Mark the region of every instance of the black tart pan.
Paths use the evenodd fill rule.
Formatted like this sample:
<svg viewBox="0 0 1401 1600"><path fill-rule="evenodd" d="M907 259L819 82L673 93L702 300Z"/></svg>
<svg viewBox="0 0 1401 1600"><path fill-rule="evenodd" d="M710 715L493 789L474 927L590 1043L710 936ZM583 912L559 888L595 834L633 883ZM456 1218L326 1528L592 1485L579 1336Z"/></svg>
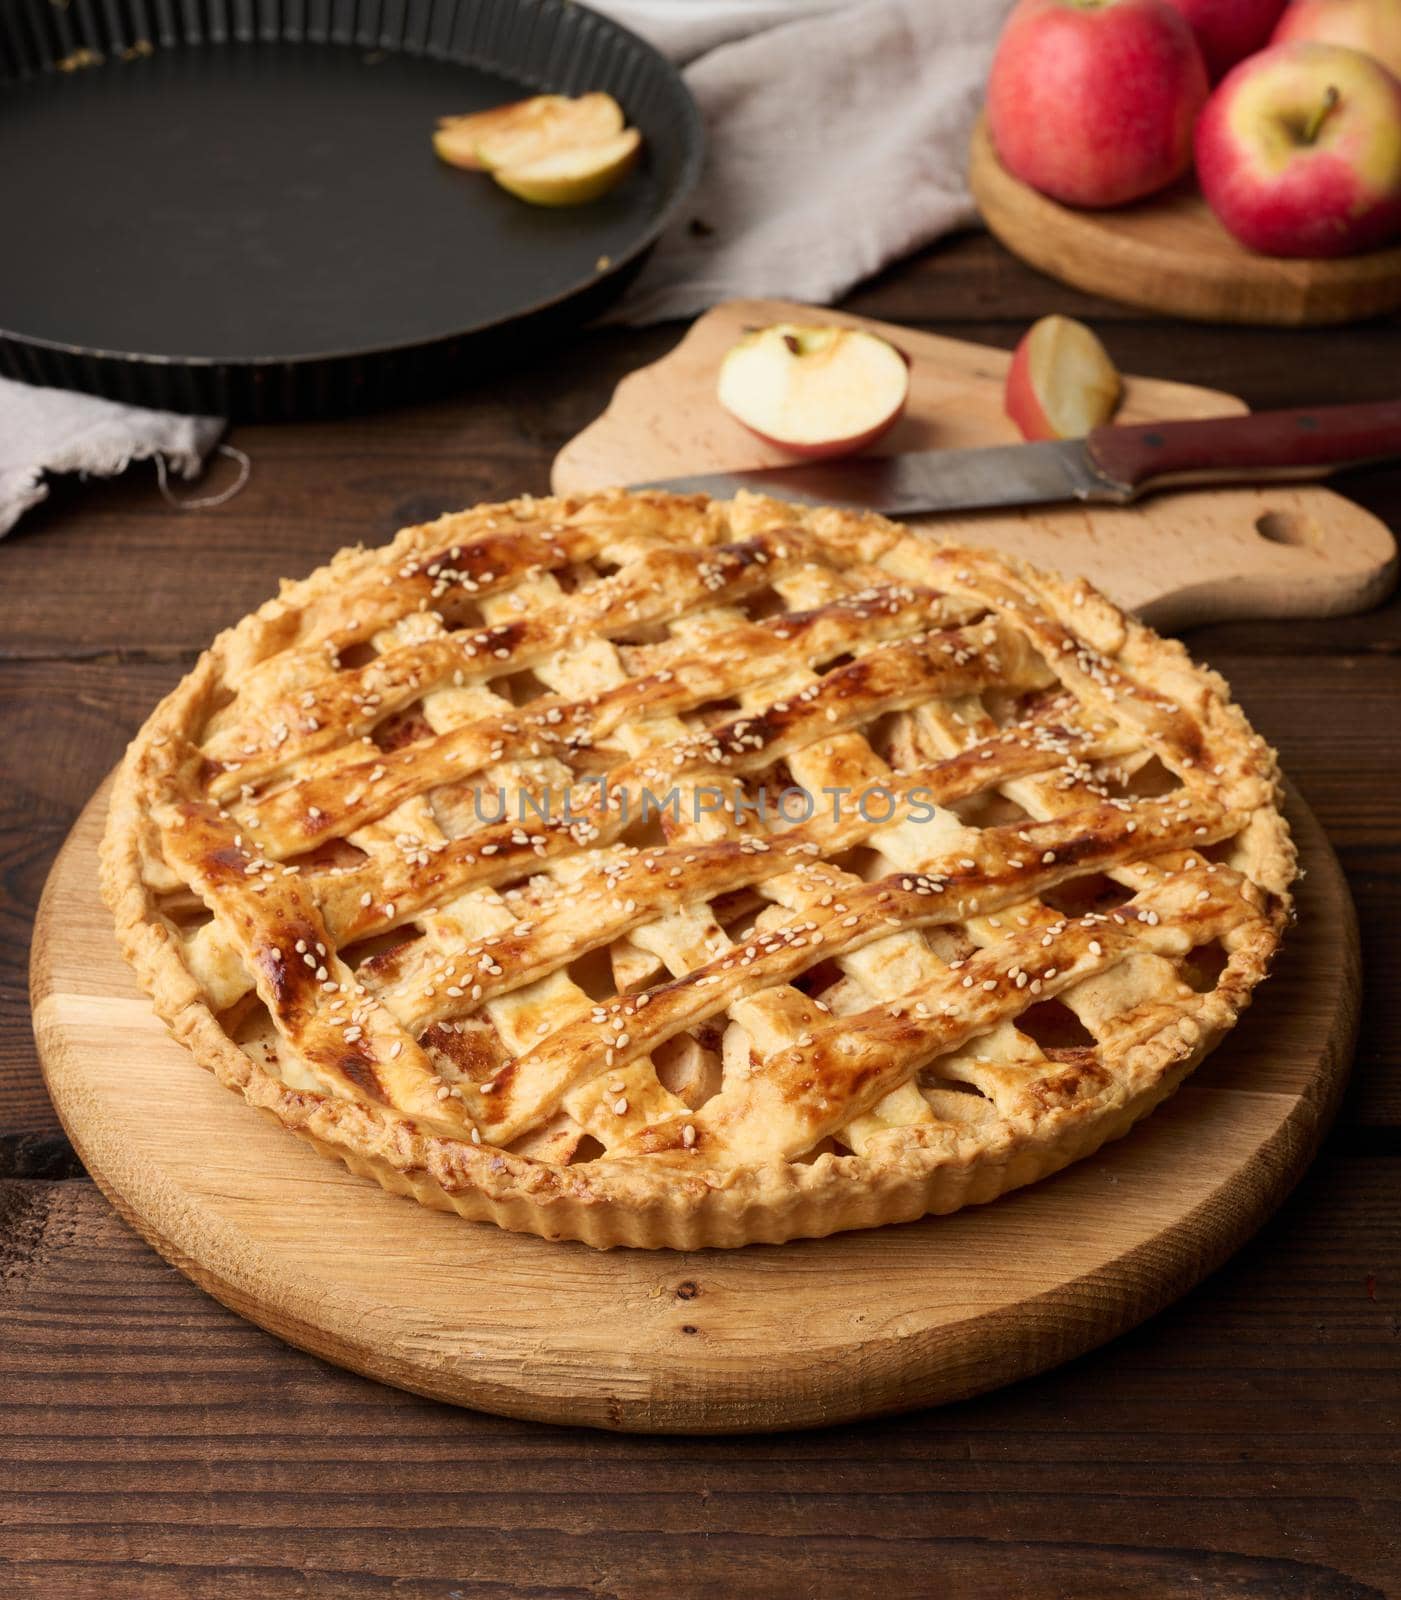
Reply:
<svg viewBox="0 0 1401 1600"><path fill-rule="evenodd" d="M530 343L577 326L620 290L682 206L699 172L703 139L695 106L674 68L637 36L572 0L0 0L0 374L39 384L80 389L143 406L262 419L337 413L467 384ZM558 210L527 206L486 177L439 163L430 145L436 119L541 92L576 93L608 90L645 137L642 161L617 190L593 204Z"/></svg>

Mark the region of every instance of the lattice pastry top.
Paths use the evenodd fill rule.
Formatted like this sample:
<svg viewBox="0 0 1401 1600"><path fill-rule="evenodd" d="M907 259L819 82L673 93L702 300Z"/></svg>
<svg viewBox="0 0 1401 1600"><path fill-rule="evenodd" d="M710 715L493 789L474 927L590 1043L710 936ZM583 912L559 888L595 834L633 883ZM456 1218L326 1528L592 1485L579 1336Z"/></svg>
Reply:
<svg viewBox="0 0 1401 1600"><path fill-rule="evenodd" d="M387 549L347 551L221 636L139 733L118 776L103 852L104 886L125 949L170 1027L224 1082L353 1170L463 1216L598 1245L736 1245L901 1220L992 1198L1096 1149L1165 1097L1233 1023L1279 942L1295 868L1272 756L1212 676L1092 591L877 519L745 497L735 502L615 493L483 507L402 532Z"/></svg>

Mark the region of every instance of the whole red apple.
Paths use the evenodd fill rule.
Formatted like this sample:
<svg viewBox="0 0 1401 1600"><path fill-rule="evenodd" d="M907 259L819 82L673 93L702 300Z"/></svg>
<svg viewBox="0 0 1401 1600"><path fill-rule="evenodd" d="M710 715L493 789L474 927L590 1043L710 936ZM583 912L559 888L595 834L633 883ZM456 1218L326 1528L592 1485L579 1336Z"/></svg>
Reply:
<svg viewBox="0 0 1401 1600"><path fill-rule="evenodd" d="M1266 44L1285 7L1286 0L1167 0L1187 20L1197 40L1210 78L1214 82L1239 61L1256 52Z"/></svg>
<svg viewBox="0 0 1401 1600"><path fill-rule="evenodd" d="M1401 0L1295 0L1285 10L1274 35L1274 43L1300 40L1343 45L1368 53L1401 78Z"/></svg>
<svg viewBox="0 0 1401 1600"><path fill-rule="evenodd" d="M1073 205L1101 208L1123 204L1158 190L1181 175L1190 166L1192 125L1209 91L1204 67L1189 25L1165 0L1022 0L1011 15L999 42L987 90L987 126L1001 161L1013 175L1050 196Z"/></svg>
<svg viewBox="0 0 1401 1600"><path fill-rule="evenodd" d="M1336 257L1379 246L1401 232L1401 82L1366 54L1339 46L1288 42L1271 47L1235 67L1214 93L1199 121L1196 133L1197 170L1203 194L1225 227L1248 247L1273 256Z"/></svg>

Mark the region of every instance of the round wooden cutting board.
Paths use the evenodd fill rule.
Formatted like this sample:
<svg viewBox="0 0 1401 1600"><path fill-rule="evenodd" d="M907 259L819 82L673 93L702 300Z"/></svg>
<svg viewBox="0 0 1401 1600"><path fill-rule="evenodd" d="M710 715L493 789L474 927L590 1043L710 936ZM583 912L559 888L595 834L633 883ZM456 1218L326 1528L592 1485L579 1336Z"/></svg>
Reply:
<svg viewBox="0 0 1401 1600"><path fill-rule="evenodd" d="M1199 320L1289 326L1335 324L1378 315L1401 307L1401 245L1334 260L1277 259L1252 252L1228 234L1190 181L1133 205L1106 210L1082 210L1062 205L1014 178L999 162L984 124L980 119L970 147L969 184L987 227L1009 250L1033 266L1077 288L1148 309Z"/></svg>
<svg viewBox="0 0 1401 1600"><path fill-rule="evenodd" d="M88 805L53 868L40 909L31 960L35 1026L48 1085L66 1130L92 1176L126 1219L165 1257L216 1298L287 1341L374 1378L447 1401L514 1416L643 1431L729 1432L831 1423L961 1398L1043 1369L1099 1345L1172 1301L1235 1250L1275 1207L1309 1162L1341 1092L1354 1041L1359 989L1356 922L1341 871L1312 814L1298 801L1290 808L1304 867L1299 913L1274 975L1239 1028L1176 1096L1126 1138L1053 1179L984 1207L888 1229L737 1251L604 1253L467 1223L389 1195L314 1153L219 1085L167 1036L120 956L97 887L97 848L105 811L105 789Z"/></svg>

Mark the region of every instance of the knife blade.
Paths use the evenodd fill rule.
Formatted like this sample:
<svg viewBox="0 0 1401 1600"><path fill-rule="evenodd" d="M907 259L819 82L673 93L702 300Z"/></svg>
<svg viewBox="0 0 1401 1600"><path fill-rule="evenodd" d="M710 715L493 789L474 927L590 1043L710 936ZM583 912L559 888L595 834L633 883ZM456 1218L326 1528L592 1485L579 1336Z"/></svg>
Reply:
<svg viewBox="0 0 1401 1600"><path fill-rule="evenodd" d="M1084 440L946 451L930 450L879 457L858 457L728 473L694 475L633 486L729 499L742 489L803 503L876 510L892 516L1073 500L1124 503L1131 494L1100 475L1091 464Z"/></svg>
<svg viewBox="0 0 1401 1600"><path fill-rule="evenodd" d="M1401 456L1401 400L1151 424L1100 427L1081 439L942 451L930 450L876 457L855 457L733 472L687 475L631 485L636 489L656 489L729 498L742 489L804 503L833 505L900 515L1014 507L1061 502L1127 504L1149 490L1197 484L1321 476L1334 468Z"/></svg>

